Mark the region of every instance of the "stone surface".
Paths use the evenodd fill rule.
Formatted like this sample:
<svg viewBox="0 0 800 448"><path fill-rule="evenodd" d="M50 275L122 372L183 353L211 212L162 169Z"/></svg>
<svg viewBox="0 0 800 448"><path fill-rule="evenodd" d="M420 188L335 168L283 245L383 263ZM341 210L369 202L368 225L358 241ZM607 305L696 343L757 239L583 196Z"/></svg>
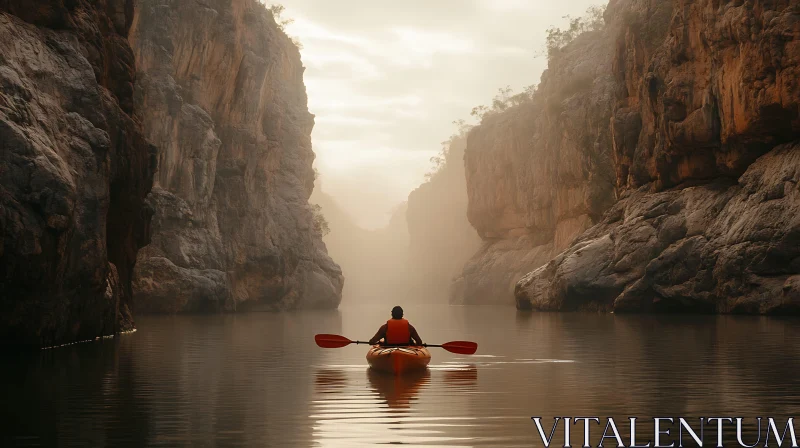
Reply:
<svg viewBox="0 0 800 448"><path fill-rule="evenodd" d="M261 4L253 0L210 0L200 4L192 0L139 0L130 38L137 62L136 107L142 111L145 135L159 147L159 169L149 202L155 211L152 226L152 243L140 252L134 279L135 309L144 312L186 312L338 306L344 281L339 267L330 259L319 234L314 230L308 200L314 181L310 135L315 120L308 110L299 51Z"/></svg>
<svg viewBox="0 0 800 448"><path fill-rule="evenodd" d="M451 294L451 301L457 303L514 303L514 286L521 276L545 263L568 245L573 238L592 225L614 201L614 181L609 124L617 86L612 72L613 32L609 29L583 35L553 58L532 101L486 117L469 134L465 157L469 220L483 240L483 246L467 263Z"/></svg>
<svg viewBox="0 0 800 448"><path fill-rule="evenodd" d="M723 1L709 0L617 0L611 2L606 16L621 19L613 65L619 89L611 123L616 188L621 198L598 224L581 235L566 251L524 277L516 287L517 306L524 309L554 310L679 311L759 313L800 313L797 288L800 265L799 177L800 169L800 134L798 74L800 67L800 2Z"/></svg>
<svg viewBox="0 0 800 448"><path fill-rule="evenodd" d="M800 39L800 3L793 1L643 0L617 0L611 2L608 13L622 20L614 63L614 71L621 88L612 123L617 184L620 188L635 188L652 182L655 189L668 188L689 181L704 181L720 177L738 178L756 158L780 144L795 140L800 129L799 101Z"/></svg>
<svg viewBox="0 0 800 448"><path fill-rule="evenodd" d="M738 313L800 313L799 275L800 269L800 142L781 146L759 158L735 183L722 179L703 185L652 193L645 187L631 192L611 209L603 221L579 237L574 245L545 265L527 275L517 285L516 294L519 308L555 311L595 309L634 312L671 312L678 311Z"/></svg>
<svg viewBox="0 0 800 448"><path fill-rule="evenodd" d="M152 185L156 150L144 140L133 109L134 57L126 40L134 3L125 0L85 1L0 0L0 234L0 344L47 346L94 338L131 328L131 273L138 248L147 243L150 212L143 202Z"/></svg>

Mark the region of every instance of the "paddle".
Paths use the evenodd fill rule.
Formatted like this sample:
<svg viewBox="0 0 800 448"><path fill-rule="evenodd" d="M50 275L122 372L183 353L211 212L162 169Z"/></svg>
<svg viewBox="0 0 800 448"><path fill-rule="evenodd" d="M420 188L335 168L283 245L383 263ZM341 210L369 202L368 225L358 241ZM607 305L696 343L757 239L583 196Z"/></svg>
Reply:
<svg viewBox="0 0 800 448"><path fill-rule="evenodd" d="M315 341L318 346L324 348L339 348L344 347L350 344L368 344L368 342L358 341L353 341L343 336L330 334L316 334ZM468 341L452 341L439 345L434 345L424 344L425 347L436 347L443 348L448 351L453 353L469 355L474 354L477 349L477 343Z"/></svg>
<svg viewBox="0 0 800 448"><path fill-rule="evenodd" d="M344 337L339 335L329 334L316 334L315 337L315 341L318 346L324 348L341 348L353 343L358 344L368 344L368 342L358 341L352 341Z"/></svg>
<svg viewBox="0 0 800 448"><path fill-rule="evenodd" d="M425 347L440 347L450 352L458 354L471 355L475 353L478 347L477 343L469 341L452 341L444 344L438 345L432 345L424 344Z"/></svg>

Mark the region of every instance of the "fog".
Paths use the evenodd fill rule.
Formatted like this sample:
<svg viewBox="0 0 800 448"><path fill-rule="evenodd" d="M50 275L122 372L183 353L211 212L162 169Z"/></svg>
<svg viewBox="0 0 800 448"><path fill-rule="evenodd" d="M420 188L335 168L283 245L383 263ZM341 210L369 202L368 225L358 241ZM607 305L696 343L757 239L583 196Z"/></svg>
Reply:
<svg viewBox="0 0 800 448"><path fill-rule="evenodd" d="M356 0L325 2L317 0L285 0L281 20L293 20L284 29L300 44L309 104L316 122L312 136L319 179L311 202L320 204L332 230L325 238L330 254L345 270L345 301L407 295L417 299L429 295L445 301L446 285L481 242L466 220L466 198L463 167L452 169L447 181L439 180L441 188L427 188L417 196L421 209L410 235L405 213L410 193L426 182L426 177L434 168L430 159L441 151L443 142L459 130L452 122L463 118L470 124L470 112L474 106L490 104L499 88L509 86L517 92L537 82L547 63L542 54L547 27L567 24L566 15L581 16L588 7L604 2L593 0L573 0L564 2L505 0L376 2ZM448 164L464 164L461 156L448 158Z"/></svg>
<svg viewBox="0 0 800 448"><path fill-rule="evenodd" d="M312 137L317 158L316 166L324 178L323 191L337 200L343 209L362 227L375 229L388 224L392 211L421 183L430 167L429 159L439 151L441 143L455 131L452 120L467 119L473 106L489 103L499 87L510 86L517 91L537 81L546 64L545 57L536 57L543 45L547 27L567 24L564 15L582 15L589 6L605 3L597 0L570 0L559 2L540 0L455 0L394 2L361 0L324 1L316 0L285 0L283 17L295 20L285 30L300 42L310 109L317 117Z"/></svg>
<svg viewBox="0 0 800 448"><path fill-rule="evenodd" d="M463 161L466 137L463 132L444 145L442 158L437 169L429 173L427 181L411 193L407 201L396 206L387 225L379 229L369 230L359 227L336 199L324 192L325 179L320 177L310 201L319 205L331 231L323 237L332 258L342 267L345 277L344 300L353 302L390 303L408 302L446 303L451 279L461 271L464 263L479 247L480 239L466 219L467 199Z"/></svg>

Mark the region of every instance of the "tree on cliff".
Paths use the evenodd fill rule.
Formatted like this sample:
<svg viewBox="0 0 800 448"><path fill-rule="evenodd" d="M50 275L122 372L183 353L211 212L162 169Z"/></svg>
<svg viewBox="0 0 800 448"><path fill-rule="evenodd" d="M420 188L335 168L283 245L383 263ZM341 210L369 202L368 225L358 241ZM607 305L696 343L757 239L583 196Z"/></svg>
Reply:
<svg viewBox="0 0 800 448"><path fill-rule="evenodd" d="M331 230L329 224L322 211L321 205L317 204L311 204L312 219L314 230L322 237L323 237L329 234ZM320 178L321 174L317 168L313 166L313 172L315 183L315 189L320 187Z"/></svg>
<svg viewBox="0 0 800 448"><path fill-rule="evenodd" d="M446 140L441 142L442 148L438 154L430 159L433 164L433 169L424 175L427 182L431 181L440 173L445 170L449 163L453 162L454 152L452 151L455 143L461 139L465 140L468 133L474 125L468 124L465 120L461 119L452 122L457 128L457 132L453 134ZM464 155L462 150L461 156Z"/></svg>
<svg viewBox="0 0 800 448"><path fill-rule="evenodd" d="M289 36L286 32L286 26L294 23L294 19L290 18L283 18L282 15L285 10L284 6L280 4L273 4L268 6L264 4L259 2L267 11L271 13L278 27L292 42L298 49L302 49L303 47L299 40L295 37Z"/></svg>
<svg viewBox="0 0 800 448"><path fill-rule="evenodd" d="M280 30L285 31L285 27L289 25L294 22L294 19L288 18L285 19L281 17L282 14L285 10L285 6L278 4L273 4L267 7L267 9L273 16Z"/></svg>
<svg viewBox="0 0 800 448"><path fill-rule="evenodd" d="M605 25L604 16L605 6L594 6L587 9L586 14L582 17L574 18L568 15L563 17L569 20L569 26L564 29L552 26L548 29L544 49L549 61L557 57L560 51L579 36L585 33L602 30ZM470 114L480 122L487 116L504 111L532 100L537 89L537 85L533 84L525 88L522 92L514 94L510 86L498 88L498 92L492 100L491 106L480 105L473 108Z"/></svg>
<svg viewBox="0 0 800 448"><path fill-rule="evenodd" d="M480 105L473 108L470 115L478 119L479 123L485 116L501 112L513 107L518 106L532 99L537 88L537 84L533 84L524 88L522 92L514 94L510 86L498 89L498 92L493 99L490 108L484 105Z"/></svg>
<svg viewBox="0 0 800 448"><path fill-rule="evenodd" d="M321 206L317 204L311 204L311 208L313 219L313 226L315 231L322 237L326 236L330 233L330 229L329 224L323 214Z"/></svg>
<svg viewBox="0 0 800 448"><path fill-rule="evenodd" d="M601 30L605 25L604 16L605 6L593 6L587 9L586 14L582 17L573 18L569 15L562 17L569 20L569 27L561 29L552 25L547 31L547 36L545 42L545 48L548 59L551 60L559 54L557 53L583 33Z"/></svg>

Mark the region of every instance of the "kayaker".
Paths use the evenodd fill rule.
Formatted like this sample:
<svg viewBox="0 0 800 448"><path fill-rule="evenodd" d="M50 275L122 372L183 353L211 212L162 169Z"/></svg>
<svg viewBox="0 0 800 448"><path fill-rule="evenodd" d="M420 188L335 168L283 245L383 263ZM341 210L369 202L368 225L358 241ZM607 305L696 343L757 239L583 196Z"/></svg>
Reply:
<svg viewBox="0 0 800 448"><path fill-rule="evenodd" d="M407 320L403 318L403 310L400 306L396 306L391 310L392 319L388 320L386 324L382 325L377 332L369 342L372 345L378 344L381 339L383 339L383 344L390 345L414 345L421 346L423 343L419 335L414 327Z"/></svg>

